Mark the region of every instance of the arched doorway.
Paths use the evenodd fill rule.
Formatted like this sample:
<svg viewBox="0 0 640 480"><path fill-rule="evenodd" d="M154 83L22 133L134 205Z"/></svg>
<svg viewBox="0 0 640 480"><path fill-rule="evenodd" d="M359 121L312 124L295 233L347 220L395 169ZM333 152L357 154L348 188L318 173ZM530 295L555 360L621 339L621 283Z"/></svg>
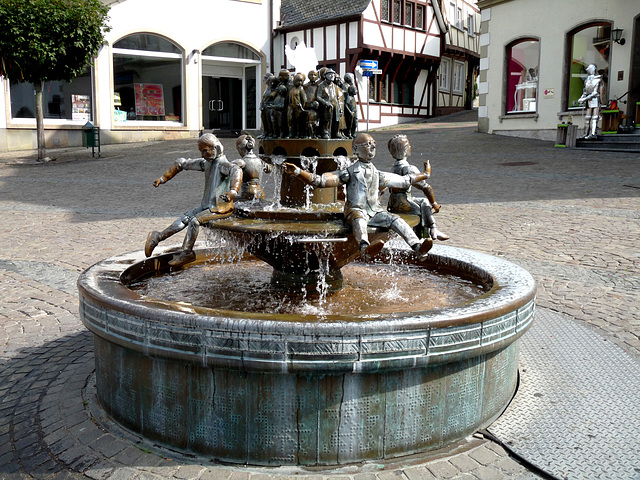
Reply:
<svg viewBox="0 0 640 480"><path fill-rule="evenodd" d="M258 128L257 120L260 88L259 84L261 61L259 55L251 49L238 43L228 42L222 42L207 47L201 54L202 68L202 124L206 130L210 130L223 135L227 132L236 133L244 129L249 130Z"/></svg>

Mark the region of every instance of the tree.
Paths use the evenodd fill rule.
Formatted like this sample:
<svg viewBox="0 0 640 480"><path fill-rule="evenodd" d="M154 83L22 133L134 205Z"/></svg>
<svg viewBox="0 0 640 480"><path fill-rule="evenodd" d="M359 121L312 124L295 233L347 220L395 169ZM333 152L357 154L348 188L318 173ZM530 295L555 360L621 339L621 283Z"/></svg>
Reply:
<svg viewBox="0 0 640 480"><path fill-rule="evenodd" d="M45 150L42 100L43 85L45 81L69 81L81 74L102 46L104 41L104 35L109 29L107 24L109 7L97 0L0 0L0 75L15 82L33 82L35 90L36 118L38 146L38 160L44 160Z"/></svg>

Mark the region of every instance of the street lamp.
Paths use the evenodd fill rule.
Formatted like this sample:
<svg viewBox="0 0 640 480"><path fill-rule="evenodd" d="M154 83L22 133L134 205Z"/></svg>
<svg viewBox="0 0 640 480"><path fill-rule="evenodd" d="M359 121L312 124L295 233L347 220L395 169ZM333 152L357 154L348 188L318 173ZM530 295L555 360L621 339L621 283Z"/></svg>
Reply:
<svg viewBox="0 0 640 480"><path fill-rule="evenodd" d="M612 37L613 41L621 45L625 45L625 40L626 39L622 38L623 29L617 28L612 30Z"/></svg>

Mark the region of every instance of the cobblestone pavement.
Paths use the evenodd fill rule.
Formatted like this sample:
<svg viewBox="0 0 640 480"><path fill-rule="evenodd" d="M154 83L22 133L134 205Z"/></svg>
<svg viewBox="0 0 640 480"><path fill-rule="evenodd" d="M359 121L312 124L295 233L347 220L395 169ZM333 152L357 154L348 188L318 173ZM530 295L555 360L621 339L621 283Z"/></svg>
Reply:
<svg viewBox="0 0 640 480"><path fill-rule="evenodd" d="M393 463L360 465L329 471L245 468L217 465L141 442L103 418L92 397L93 346L90 335L80 323L75 282L79 273L97 261L119 253L142 249L148 230L164 228L184 211L200 203L202 177L186 171L156 190L151 184L176 157L197 155L195 139L102 147L102 158L92 158L89 149L52 150L47 153L58 160L41 165L33 161L34 152L0 154L0 385L0 480L28 478L161 479L215 479L320 478L365 480L454 478L483 479L540 479L533 470L510 457L502 447L483 438L470 437L456 447L426 458L411 458ZM636 358L640 358L640 303L637 299L640 283L640 155L627 153L604 153L555 148L547 142L484 135L476 132L472 112L374 132L379 148L377 163L383 171L392 164L386 149L387 139L400 130L410 137L415 165L429 158L433 168L431 181L443 210L437 215L438 227L452 237L448 243L504 257L528 269L538 281L538 306L580 320ZM234 139L223 139L229 158L235 157Z"/></svg>

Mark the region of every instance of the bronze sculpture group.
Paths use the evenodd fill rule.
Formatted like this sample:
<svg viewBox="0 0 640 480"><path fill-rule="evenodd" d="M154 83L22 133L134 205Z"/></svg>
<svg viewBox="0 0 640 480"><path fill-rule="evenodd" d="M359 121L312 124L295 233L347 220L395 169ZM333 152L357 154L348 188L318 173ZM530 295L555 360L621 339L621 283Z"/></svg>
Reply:
<svg viewBox="0 0 640 480"><path fill-rule="evenodd" d="M436 227L434 216L440 209L431 187L425 180L430 177L431 165L426 161L424 173L409 163L411 145L405 135L395 135L388 142L389 152L395 160L392 172L379 171L373 163L376 152L376 142L369 134L357 133L358 118L355 98L357 91L353 74L347 73L343 80L330 68L308 71L308 81L303 73L292 74L283 68L277 76L269 73L264 76L265 88L260 105L264 139L289 139L310 138L330 140L352 138L352 147L355 158L352 164L338 170L317 175L290 163L284 163L283 174L295 176L314 188L345 186L346 191L343 215L344 224L351 230L361 254L365 258L378 252L384 245L379 239L370 245L368 227L388 229L397 233L420 258L424 258L436 239L442 241L450 238ZM230 216L234 213L234 201L254 202L265 198L261 183L262 174L271 172L273 167L268 157L262 159L255 154L256 140L250 135L241 135L235 142L240 159L232 161L227 160L221 142L209 132L198 139L198 149L203 157L195 159L178 159L152 184L156 187L168 181L182 170L197 170L205 173L205 185L201 204L185 213L164 230L149 232L145 246L145 256L150 257L159 243L182 230L187 228L182 247L169 261L169 265L176 267L196 260L194 246L200 227ZM412 214L420 217L419 225L413 229L400 214ZM380 196L387 188L391 192L387 206L381 205ZM412 186L423 192L427 198L414 198L411 194Z"/></svg>
<svg viewBox="0 0 640 480"><path fill-rule="evenodd" d="M363 256L367 256L380 250L384 244L369 245L367 227L384 227L396 232L411 248L419 258L423 258L433 245L433 240L446 240L450 238L437 229L432 215L441 209L435 199L432 188L425 182L430 175L430 164L425 164L425 172L421 172L406 161L412 150L405 135L395 135L389 142L389 151L396 160L393 173L379 171L372 162L376 153L376 142L369 134L359 133L353 138L352 147L357 160L345 169L317 175L290 163L284 163L284 172L297 177L314 188L346 186L346 201L344 207L344 221L350 228ZM148 235L145 246L145 255L150 258L157 244L184 229L188 229L181 248L168 263L176 267L195 261L196 257L193 249L200 226L216 220L229 217L234 211L234 200L253 200L265 198L260 182L262 172L271 172L272 166L253 154L255 139L249 135L241 135L236 142L236 148L241 158L232 162L227 159L223 152L223 146L213 134L203 134L198 141L198 148L203 157L195 159L178 159L152 184L156 187L168 181L181 171L188 169L205 172L205 186L201 204L185 213L163 231L151 231ZM401 218L400 213L412 213L420 216L418 234ZM380 193L388 187L392 193L386 209L380 204ZM425 193L427 199L414 199L410 193L413 186Z"/></svg>
<svg viewBox="0 0 640 480"><path fill-rule="evenodd" d="M357 88L352 74L346 73L344 80L330 68L322 68L318 71L312 70L306 75L302 73L291 74L290 70L282 69L277 76L269 73L264 76L265 89L260 106L263 129L263 139L283 138L303 138L342 139L353 138L357 129L358 115L356 105Z"/></svg>

